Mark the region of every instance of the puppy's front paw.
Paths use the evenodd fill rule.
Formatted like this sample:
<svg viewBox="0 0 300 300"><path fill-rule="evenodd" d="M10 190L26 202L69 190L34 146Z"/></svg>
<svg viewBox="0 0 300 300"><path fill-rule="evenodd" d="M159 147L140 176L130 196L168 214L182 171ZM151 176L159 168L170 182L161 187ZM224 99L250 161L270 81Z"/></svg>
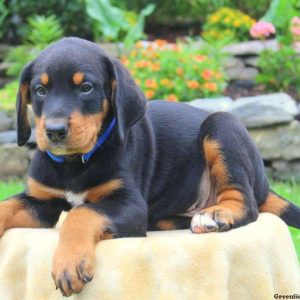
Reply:
<svg viewBox="0 0 300 300"><path fill-rule="evenodd" d="M63 295L67 297L71 296L74 293L79 293L83 289L84 285L92 280L94 273L93 269L94 261L94 256L91 251L86 251L86 249L79 248L77 249L75 248L59 246L56 251L54 255L53 261L52 276L55 282L56 287L60 289Z"/></svg>
<svg viewBox="0 0 300 300"><path fill-rule="evenodd" d="M215 206L204 210L199 212L194 215L192 219L190 228L193 233L204 233L222 231L227 231L231 228L234 223L234 220L232 214L229 210L219 208Z"/></svg>

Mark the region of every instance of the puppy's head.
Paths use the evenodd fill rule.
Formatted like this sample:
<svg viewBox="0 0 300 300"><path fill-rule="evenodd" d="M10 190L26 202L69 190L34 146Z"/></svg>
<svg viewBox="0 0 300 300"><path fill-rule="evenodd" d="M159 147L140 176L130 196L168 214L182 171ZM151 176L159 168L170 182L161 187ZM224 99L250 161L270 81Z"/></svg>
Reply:
<svg viewBox="0 0 300 300"><path fill-rule="evenodd" d="M95 44L78 38L64 38L43 51L36 59L25 67L21 75L17 103L17 125L18 144L23 145L28 141L31 131L27 115L27 105L31 103L36 121L36 136L39 149L43 151L48 150L58 155L66 155L87 153L93 148L101 131L109 124L112 118L116 118L118 135L121 142L125 139L127 130L145 115L146 109L146 99L129 74L119 61L111 59L103 53L101 49Z"/></svg>

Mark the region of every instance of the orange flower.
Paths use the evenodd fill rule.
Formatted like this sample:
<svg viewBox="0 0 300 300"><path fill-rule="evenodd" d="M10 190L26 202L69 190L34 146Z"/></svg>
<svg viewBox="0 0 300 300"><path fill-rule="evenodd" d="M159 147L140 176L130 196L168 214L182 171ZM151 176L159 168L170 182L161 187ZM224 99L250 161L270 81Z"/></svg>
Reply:
<svg viewBox="0 0 300 300"><path fill-rule="evenodd" d="M214 76L216 77L214 78L221 79L223 76L223 74L219 72L215 72Z"/></svg>
<svg viewBox="0 0 300 300"><path fill-rule="evenodd" d="M200 86L198 82L195 80L190 80L188 81L187 82L187 86L192 89L195 89L199 87Z"/></svg>
<svg viewBox="0 0 300 300"><path fill-rule="evenodd" d="M160 69L160 64L158 63L154 63L151 68L152 71L159 71Z"/></svg>
<svg viewBox="0 0 300 300"><path fill-rule="evenodd" d="M160 39L156 39L154 42L157 46L161 47L166 45L167 43L167 41L165 40Z"/></svg>
<svg viewBox="0 0 300 300"><path fill-rule="evenodd" d="M141 61L137 61L135 64L135 67L138 68L144 68L148 66L149 66L149 62L145 60L139 60Z"/></svg>
<svg viewBox="0 0 300 300"><path fill-rule="evenodd" d="M177 67L176 70L177 75L183 75L184 71L183 68Z"/></svg>
<svg viewBox="0 0 300 300"><path fill-rule="evenodd" d="M148 88L156 89L158 86L156 80L151 79L147 79L145 83L145 86Z"/></svg>
<svg viewBox="0 0 300 300"><path fill-rule="evenodd" d="M163 85L168 85L170 82L170 80L166 78L164 78L160 80L160 83Z"/></svg>
<svg viewBox="0 0 300 300"><path fill-rule="evenodd" d="M144 46L143 42L139 41L137 42L136 42L135 46L136 48L140 48L144 47Z"/></svg>
<svg viewBox="0 0 300 300"><path fill-rule="evenodd" d="M147 99L151 99L155 94L156 93L152 90L147 90L146 89L145 94L147 98Z"/></svg>
<svg viewBox="0 0 300 300"><path fill-rule="evenodd" d="M177 102L178 100L177 96L175 94L171 94L167 96L167 100L173 102Z"/></svg>
<svg viewBox="0 0 300 300"><path fill-rule="evenodd" d="M166 87L172 87L173 86L173 82L170 80L166 78L164 78L160 80L160 84Z"/></svg>
<svg viewBox="0 0 300 300"><path fill-rule="evenodd" d="M203 55L196 55L195 57L194 55L194 60L197 62L202 62L206 60L207 58L207 56Z"/></svg>
<svg viewBox="0 0 300 300"><path fill-rule="evenodd" d="M205 82L207 83L203 83L205 84L203 85L205 89L206 89L213 92L216 91L217 91L218 87L216 83L212 82Z"/></svg>
<svg viewBox="0 0 300 300"><path fill-rule="evenodd" d="M121 62L126 66L130 65L129 64L129 61L127 57L124 55L122 55L121 58Z"/></svg>
<svg viewBox="0 0 300 300"><path fill-rule="evenodd" d="M213 71L209 69L204 70L201 74L202 76L205 80L210 80L212 75L213 75Z"/></svg>

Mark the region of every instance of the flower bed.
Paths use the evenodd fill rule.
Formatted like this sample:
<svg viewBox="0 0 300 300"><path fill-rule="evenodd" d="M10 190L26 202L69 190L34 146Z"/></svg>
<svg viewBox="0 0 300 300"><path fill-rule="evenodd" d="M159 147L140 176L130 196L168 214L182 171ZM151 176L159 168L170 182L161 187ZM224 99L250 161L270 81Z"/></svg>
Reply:
<svg viewBox="0 0 300 300"><path fill-rule="evenodd" d="M137 83L144 92L148 99L163 99L173 101L187 101L199 97L208 97L222 94L226 84L226 77L221 62L222 58L208 48L199 49L188 44L167 44L166 41L158 40L153 43L146 44L141 42L137 43L135 47L129 54L121 58L123 64L127 67Z"/></svg>

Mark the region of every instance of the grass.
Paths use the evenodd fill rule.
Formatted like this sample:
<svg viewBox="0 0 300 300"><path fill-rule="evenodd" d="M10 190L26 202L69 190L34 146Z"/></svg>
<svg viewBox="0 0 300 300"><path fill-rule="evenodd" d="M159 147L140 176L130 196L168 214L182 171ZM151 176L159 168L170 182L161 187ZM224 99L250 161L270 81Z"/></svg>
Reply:
<svg viewBox="0 0 300 300"><path fill-rule="evenodd" d="M272 182L271 185L273 190L283 196L292 201L300 207L300 183L291 182L285 183L287 182ZM21 192L24 188L24 184L20 181L16 181L2 182L0 180L0 201L14 194ZM290 231L292 236L297 253L300 262L300 230L290 227Z"/></svg>
<svg viewBox="0 0 300 300"><path fill-rule="evenodd" d="M281 182L272 182L271 185L274 191L276 192L287 199L291 201L297 205L300 206L300 185L299 183L291 182L287 183ZM300 230L295 228L289 227L294 243L298 257L298 258L300 262Z"/></svg>

